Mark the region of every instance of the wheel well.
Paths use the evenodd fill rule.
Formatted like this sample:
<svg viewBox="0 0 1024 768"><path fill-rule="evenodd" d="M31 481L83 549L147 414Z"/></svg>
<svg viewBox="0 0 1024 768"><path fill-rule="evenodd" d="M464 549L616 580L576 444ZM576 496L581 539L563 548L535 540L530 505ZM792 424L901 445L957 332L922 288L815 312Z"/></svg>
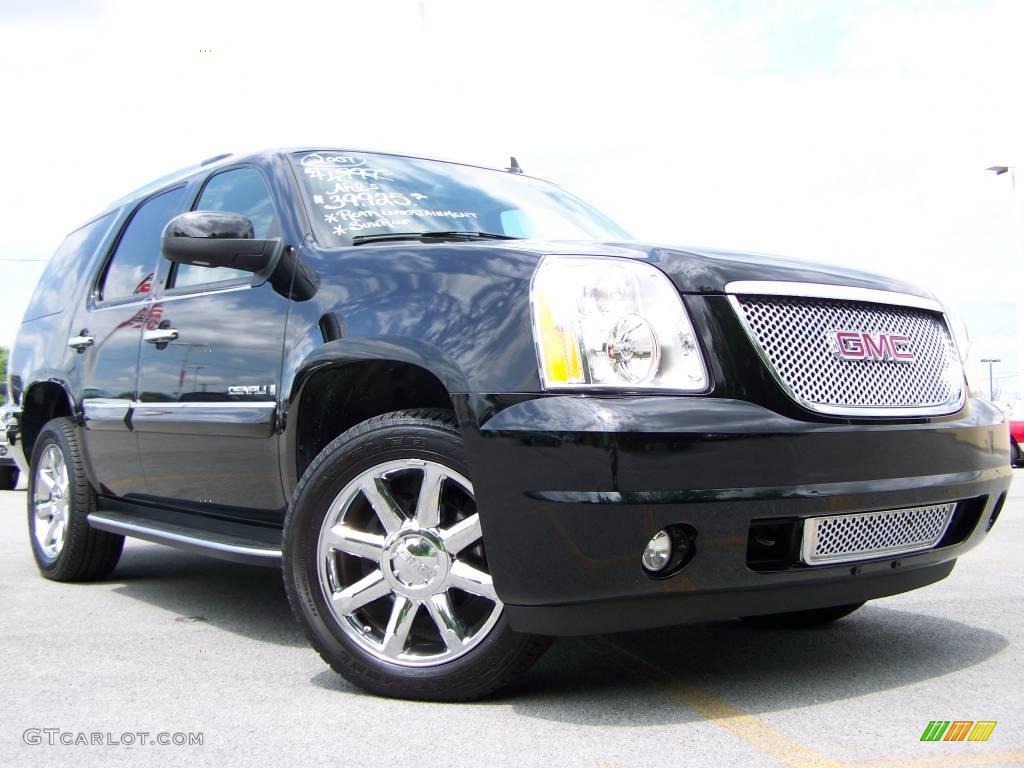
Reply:
<svg viewBox="0 0 1024 768"><path fill-rule="evenodd" d="M60 385L54 382L43 382L32 386L26 393L22 402L22 410L20 418L20 430L26 462L30 460L35 441L44 425L52 419L64 416L72 416L73 410L66 392Z"/></svg>
<svg viewBox="0 0 1024 768"><path fill-rule="evenodd" d="M303 388L298 407L296 445L296 474L299 478L311 462L332 440L350 428L370 418L393 411L417 408L436 408L453 409L453 403L446 388L439 379L427 370L412 364L393 361L367 361L332 367L314 374Z"/></svg>

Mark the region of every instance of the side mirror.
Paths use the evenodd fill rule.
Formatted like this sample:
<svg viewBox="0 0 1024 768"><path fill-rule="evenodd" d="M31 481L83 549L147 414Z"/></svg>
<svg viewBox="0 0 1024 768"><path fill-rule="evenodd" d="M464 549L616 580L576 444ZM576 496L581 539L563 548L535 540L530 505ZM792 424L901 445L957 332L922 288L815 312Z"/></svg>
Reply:
<svg viewBox="0 0 1024 768"><path fill-rule="evenodd" d="M193 211L181 214L170 221L164 230L162 237L162 253L170 262L207 267L228 267L255 273L266 272L274 267L282 243L279 239L260 240L254 239L254 228L250 219L238 214L214 211Z"/></svg>

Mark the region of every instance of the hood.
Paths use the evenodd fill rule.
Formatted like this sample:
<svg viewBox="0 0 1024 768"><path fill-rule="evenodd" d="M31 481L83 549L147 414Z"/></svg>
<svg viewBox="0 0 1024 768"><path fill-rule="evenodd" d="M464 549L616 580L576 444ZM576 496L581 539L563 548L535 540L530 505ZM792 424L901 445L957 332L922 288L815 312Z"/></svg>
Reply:
<svg viewBox="0 0 1024 768"><path fill-rule="evenodd" d="M727 284L737 281L769 281L802 282L892 291L933 299L932 294L916 285L881 275L832 265L763 254L630 242L535 242L523 241L522 247L546 253L617 256L648 261L666 273L682 293L724 293Z"/></svg>
<svg viewBox="0 0 1024 768"><path fill-rule="evenodd" d="M915 285L881 275L825 264L760 254L632 242L499 240L455 243L385 242L345 248L322 250L314 248L307 253L316 261L314 269L319 273L371 278L386 272L423 272L439 274L481 274L513 276L529 280L540 257L551 254L587 255L628 258L647 261L667 274L681 293L706 294L725 293L728 283L740 281L802 282L890 291L934 299L930 293Z"/></svg>

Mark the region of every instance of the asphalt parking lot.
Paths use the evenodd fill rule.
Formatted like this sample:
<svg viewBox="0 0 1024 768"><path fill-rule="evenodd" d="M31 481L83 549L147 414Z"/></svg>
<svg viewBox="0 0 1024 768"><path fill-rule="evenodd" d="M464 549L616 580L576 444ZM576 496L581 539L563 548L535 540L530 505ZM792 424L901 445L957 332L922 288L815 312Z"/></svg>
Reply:
<svg viewBox="0 0 1024 768"><path fill-rule="evenodd" d="M225 563L130 539L113 579L102 584L58 585L38 577L27 543L24 491L0 492L0 656L0 765L122 765L467 766L808 766L1024 766L1024 471L1018 470L1012 495L988 542L961 559L951 578L923 590L875 602L831 628L804 632L756 629L728 622L560 642L519 685L496 698L468 705L444 705L386 700L364 694L328 670L308 646L289 612L278 571ZM931 720L997 720L988 742L920 742L921 734ZM43 731L38 745L25 743L28 729L53 729L72 734L150 734L133 744L49 745ZM149 744L159 734L202 733L202 745Z"/></svg>

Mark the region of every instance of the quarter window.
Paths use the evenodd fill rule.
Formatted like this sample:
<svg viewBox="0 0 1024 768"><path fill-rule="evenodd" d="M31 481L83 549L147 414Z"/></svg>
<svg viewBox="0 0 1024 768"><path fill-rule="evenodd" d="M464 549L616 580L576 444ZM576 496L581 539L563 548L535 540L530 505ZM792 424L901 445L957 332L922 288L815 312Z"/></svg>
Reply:
<svg viewBox="0 0 1024 768"><path fill-rule="evenodd" d="M24 315L24 320L27 321L58 312L69 304L80 281L82 270L89 268L93 257L109 231L113 221L114 213L109 213L70 233L51 258Z"/></svg>
<svg viewBox="0 0 1024 768"><path fill-rule="evenodd" d="M113 301L129 298L142 298L150 294L154 273L161 255L160 239L164 228L171 218L179 212L183 201L185 187L179 187L151 198L137 208L122 235L114 253L108 264L99 292L99 298L103 301Z"/></svg>
<svg viewBox="0 0 1024 768"><path fill-rule="evenodd" d="M253 222L255 239L267 239L279 236L280 232L271 196L262 175L253 168L241 168L220 173L212 177L207 183L193 210L223 211L243 215ZM171 279L171 287L180 288L197 285L251 277L250 273L226 267L205 267L181 264L176 269Z"/></svg>

